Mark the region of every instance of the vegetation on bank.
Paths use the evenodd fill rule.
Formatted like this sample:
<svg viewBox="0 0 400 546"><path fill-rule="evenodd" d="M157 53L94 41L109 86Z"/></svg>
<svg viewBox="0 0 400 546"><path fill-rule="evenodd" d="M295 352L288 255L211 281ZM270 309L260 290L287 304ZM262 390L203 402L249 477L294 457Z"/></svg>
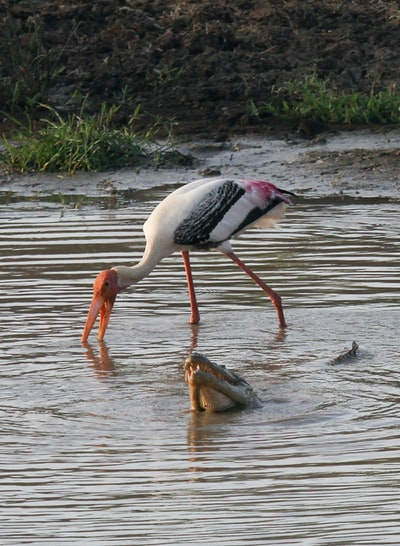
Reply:
<svg viewBox="0 0 400 546"><path fill-rule="evenodd" d="M249 109L252 114L258 116L265 114L295 122L312 121L327 124L349 125L354 124L387 124L400 122L400 94L395 87L386 90L376 91L372 88L368 94L360 91L347 91L339 89L335 84L328 79L320 79L315 76L309 76L302 80L289 82L285 85L273 90L273 96L270 102L259 104L250 101Z"/></svg>
<svg viewBox="0 0 400 546"><path fill-rule="evenodd" d="M107 107L104 103L98 115L85 115L83 105L79 114L70 114L63 118L54 108L46 107L50 117L41 120L39 129L34 129L30 116L25 126L18 122L19 130L9 138L3 137L4 151L0 155L5 169L22 173L33 172L67 172L72 174L78 171L104 171L115 168L136 167L149 164L153 167L158 167L164 164L190 164L192 159L173 149L171 145L162 146L156 143L150 131L145 135L139 134L130 125L119 129L113 121L118 110L118 106Z"/></svg>
<svg viewBox="0 0 400 546"><path fill-rule="evenodd" d="M150 129L145 135L134 130L134 121L139 109L135 111L130 122L125 127L119 127L115 119L119 106L102 104L99 114L91 115L85 114L85 99L78 113L61 115L54 108L38 105L49 114L36 128L29 113L26 125L18 122L18 130L10 137L3 136L3 150L0 154L0 159L5 170L24 173L28 172L59 171L73 173L77 171L104 171L116 168L148 166L158 167L166 163L174 166L191 164L192 158L183 155L174 149L171 144L163 146L157 144ZM296 123L311 121L330 125L379 124L400 123L400 93L394 88L376 92L372 89L368 94L357 91L347 92L339 89L329 81L310 76L300 81L293 81L273 91L273 97L270 102L261 104L249 103L250 114L261 117L270 116Z"/></svg>

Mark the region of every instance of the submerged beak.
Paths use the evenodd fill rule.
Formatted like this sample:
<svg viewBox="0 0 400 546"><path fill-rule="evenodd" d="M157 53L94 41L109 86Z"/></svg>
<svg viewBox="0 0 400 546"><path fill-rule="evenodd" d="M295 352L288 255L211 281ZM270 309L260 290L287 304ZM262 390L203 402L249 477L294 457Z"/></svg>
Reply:
<svg viewBox="0 0 400 546"><path fill-rule="evenodd" d="M107 270L100 273L96 279L94 285L94 294L92 299L81 340L85 344L87 340L96 320L98 315L100 314L100 318L98 336L98 340L102 341L104 337L109 321L114 303L118 292L117 275L115 271L111 270Z"/></svg>

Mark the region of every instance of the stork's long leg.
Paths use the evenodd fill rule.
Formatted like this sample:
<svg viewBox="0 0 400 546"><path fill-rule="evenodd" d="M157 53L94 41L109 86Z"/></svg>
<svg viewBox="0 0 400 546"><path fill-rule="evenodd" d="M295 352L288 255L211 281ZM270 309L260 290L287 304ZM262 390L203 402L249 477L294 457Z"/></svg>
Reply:
<svg viewBox="0 0 400 546"><path fill-rule="evenodd" d="M248 275L266 292L277 311L279 323L280 328L286 328L286 324L285 320L281 301L281 297L263 281L243 262L238 258L234 252L223 252L227 256L235 263Z"/></svg>
<svg viewBox="0 0 400 546"><path fill-rule="evenodd" d="M189 322L191 324L198 324L200 320L200 316L197 303L192 274L189 253L189 251L183 251L181 252L184 264L186 275L189 293L190 302L191 310L191 316Z"/></svg>

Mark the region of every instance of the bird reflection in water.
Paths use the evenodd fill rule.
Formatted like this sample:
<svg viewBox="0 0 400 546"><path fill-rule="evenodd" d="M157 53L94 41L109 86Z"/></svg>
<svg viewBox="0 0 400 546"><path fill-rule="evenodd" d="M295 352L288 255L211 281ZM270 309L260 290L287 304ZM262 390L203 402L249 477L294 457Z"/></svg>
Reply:
<svg viewBox="0 0 400 546"><path fill-rule="evenodd" d="M98 352L88 341L82 344L83 348L86 349L86 357L89 362L91 367L97 372L101 373L110 372L114 372L116 369L116 364L114 359L110 354L107 344L103 341L99 341L97 344L98 348ZM191 333L189 348L187 352L189 356L196 350L198 343L199 325L190 325Z"/></svg>
<svg viewBox="0 0 400 546"><path fill-rule="evenodd" d="M114 372L115 370L115 364L114 360L109 353L109 350L105 342L98 342L99 353L97 353L91 344L87 342L82 345L87 350L86 357L90 363L91 367L100 374L104 375L105 373Z"/></svg>

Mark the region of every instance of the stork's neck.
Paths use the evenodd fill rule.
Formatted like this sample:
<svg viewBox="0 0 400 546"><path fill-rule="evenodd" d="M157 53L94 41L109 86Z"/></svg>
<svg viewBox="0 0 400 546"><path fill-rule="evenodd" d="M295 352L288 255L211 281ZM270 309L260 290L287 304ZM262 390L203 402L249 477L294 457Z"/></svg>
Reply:
<svg viewBox="0 0 400 546"><path fill-rule="evenodd" d="M147 248L142 259L136 265L130 266L118 266L111 268L117 273L118 281L118 287L122 290L148 276L161 259L164 256L149 252Z"/></svg>

